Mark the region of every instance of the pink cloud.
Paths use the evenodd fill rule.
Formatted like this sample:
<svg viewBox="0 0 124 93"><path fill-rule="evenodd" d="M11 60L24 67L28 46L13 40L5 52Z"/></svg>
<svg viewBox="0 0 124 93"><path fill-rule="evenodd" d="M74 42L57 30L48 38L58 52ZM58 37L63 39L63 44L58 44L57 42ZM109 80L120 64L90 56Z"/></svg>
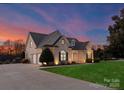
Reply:
<svg viewBox="0 0 124 93"><path fill-rule="evenodd" d="M47 22L51 22L54 23L55 21L56 20L52 17L45 11L37 7L30 7L30 9L34 10L32 11L38 14L44 18Z"/></svg>
<svg viewBox="0 0 124 93"><path fill-rule="evenodd" d="M78 18L73 18L69 20L64 23L64 28L69 31L81 31L83 28L84 32L87 26L87 24L82 20Z"/></svg>
<svg viewBox="0 0 124 93"><path fill-rule="evenodd" d="M87 27L87 22L79 17L79 16L75 17L74 17L68 20L64 21L61 23L59 25L60 28L65 31L68 36L75 37L80 36L81 33L81 35L87 31L88 25ZM84 37L84 36L83 35L83 37ZM83 38L82 37L82 39L83 39Z"/></svg>
<svg viewBox="0 0 124 93"><path fill-rule="evenodd" d="M80 41L85 42L85 41L89 41L90 39L84 35L79 35L74 37L76 38Z"/></svg>
<svg viewBox="0 0 124 93"><path fill-rule="evenodd" d="M26 23L26 26L14 25L9 23L4 20L0 20L0 40L3 41L10 39L11 40L23 39L25 41L27 37L28 32L32 31L33 32L47 33L51 33L49 32L53 31L53 28L52 28L48 26L41 26L36 24L32 22L33 23ZM20 18L19 20L21 20Z"/></svg>
<svg viewBox="0 0 124 93"><path fill-rule="evenodd" d="M38 30L39 32L40 29L44 29L45 30L46 28L46 31L44 32L48 33L49 31L47 30L51 27L47 25L48 26L38 23L40 22L36 22L38 21L29 16L24 14L20 13L17 11L12 10L12 11L5 12L4 15L7 15L4 17L5 16L0 17L0 19L1 23L5 22L5 23L14 25L15 26L26 28L28 31L31 30L29 31L36 30L34 31ZM11 21L7 18L11 18L14 20L12 21ZM44 15L46 15L45 12Z"/></svg>
<svg viewBox="0 0 124 93"><path fill-rule="evenodd" d="M99 28L103 28L103 25L102 25L95 23L89 23L84 19L80 18L78 15L74 15L74 17L72 14L72 17L62 21L62 22L57 21L51 16L45 11L41 9L34 7L28 7L34 12L38 14L42 17L48 22L51 23L47 25L45 25L39 24L38 22L31 17L29 16L27 16L23 14L21 14L15 11L10 11L10 13L9 13L12 18L13 15L14 19L12 22L12 24L7 22L9 21L8 20L4 18L0 19L0 21L2 21L0 25L0 33L3 33L0 35L0 39L2 40L9 39L14 39L12 40L19 38L26 39L26 36L29 31L44 33L50 33L50 32L55 30L54 27L53 27L49 25L51 24L55 24L57 28L61 30L61 29L68 33L69 36L71 37L75 37L82 41L89 40L89 38L85 36L85 32L90 31L92 29ZM28 8L27 6L26 8ZM7 37L8 35L8 39ZM65 15L66 17L66 14ZM6 23L3 23L4 22Z"/></svg>
<svg viewBox="0 0 124 93"><path fill-rule="evenodd" d="M20 39L25 40L26 34L23 34L20 32L25 30L25 29L17 27L14 27L7 24L1 23L0 26L0 40L3 41L10 39L11 40L15 40ZM17 33L17 31L18 31L18 32Z"/></svg>
<svg viewBox="0 0 124 93"><path fill-rule="evenodd" d="M3 16L1 17L0 18L0 34L1 32L0 36L0 40L3 40L1 41L9 39L13 40L18 39L23 39L25 40L27 36L27 33L31 31L33 32L48 33L49 33L55 29L47 25L44 25L40 24L35 20L29 16L27 16L23 14L21 14L15 11L11 11L4 14L7 14L5 15L9 14L8 17L12 17L15 19L12 21L8 20L7 18Z"/></svg>

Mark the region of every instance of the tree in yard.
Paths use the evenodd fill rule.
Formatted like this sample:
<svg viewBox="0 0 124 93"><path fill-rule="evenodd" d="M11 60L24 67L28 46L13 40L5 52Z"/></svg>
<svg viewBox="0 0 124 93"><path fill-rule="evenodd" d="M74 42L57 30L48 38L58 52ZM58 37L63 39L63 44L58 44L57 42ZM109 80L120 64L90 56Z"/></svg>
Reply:
<svg viewBox="0 0 124 93"><path fill-rule="evenodd" d="M51 49L45 48L47 49L44 49L40 57L40 62L42 63L46 62L48 66L49 65L53 65L54 63L54 58L53 53L49 50Z"/></svg>
<svg viewBox="0 0 124 93"><path fill-rule="evenodd" d="M99 48L96 50L94 50L94 56L97 60L98 57L100 60L104 59L104 50L103 50Z"/></svg>
<svg viewBox="0 0 124 93"><path fill-rule="evenodd" d="M15 51L15 53L16 55L21 54L24 52L25 48L25 44L23 40L16 40L12 43L14 43Z"/></svg>
<svg viewBox="0 0 124 93"><path fill-rule="evenodd" d="M118 58L124 58L124 51L123 53L124 49L124 10L123 8L120 12L120 15L113 16L112 19L114 23L113 24L109 26L108 31L109 29L109 33L110 35L108 36L109 46L109 50L112 56Z"/></svg>

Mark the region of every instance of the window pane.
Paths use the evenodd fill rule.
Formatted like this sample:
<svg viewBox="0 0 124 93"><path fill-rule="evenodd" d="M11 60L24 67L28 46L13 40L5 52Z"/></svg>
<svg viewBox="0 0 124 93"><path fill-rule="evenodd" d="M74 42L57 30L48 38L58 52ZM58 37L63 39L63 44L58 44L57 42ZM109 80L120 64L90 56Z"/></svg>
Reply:
<svg viewBox="0 0 124 93"><path fill-rule="evenodd" d="M60 42L63 44L66 42L63 40Z"/></svg>
<svg viewBox="0 0 124 93"><path fill-rule="evenodd" d="M62 50L60 53L61 55L60 54L61 60L61 61L65 61L66 59L66 52Z"/></svg>

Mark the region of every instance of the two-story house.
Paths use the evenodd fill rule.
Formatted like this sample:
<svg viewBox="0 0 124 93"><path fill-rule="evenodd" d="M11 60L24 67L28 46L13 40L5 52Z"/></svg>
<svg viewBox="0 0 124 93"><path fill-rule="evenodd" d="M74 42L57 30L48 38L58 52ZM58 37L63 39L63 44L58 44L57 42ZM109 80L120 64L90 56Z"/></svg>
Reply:
<svg viewBox="0 0 124 93"><path fill-rule="evenodd" d="M39 58L42 53L46 48L50 50L52 53L54 57L54 61L53 59L54 64L61 64L61 62L66 62L73 63L71 62L81 63L85 63L86 61L86 59L92 59L92 60L94 59L93 55L93 51L91 45L91 43L89 42L82 42L78 40L75 38L73 38L67 37L62 34L58 31L56 31L49 34L46 34L31 32L28 34L28 36L26 44L26 48L25 55L26 59L29 59L31 63L36 64L40 64L39 59Z"/></svg>

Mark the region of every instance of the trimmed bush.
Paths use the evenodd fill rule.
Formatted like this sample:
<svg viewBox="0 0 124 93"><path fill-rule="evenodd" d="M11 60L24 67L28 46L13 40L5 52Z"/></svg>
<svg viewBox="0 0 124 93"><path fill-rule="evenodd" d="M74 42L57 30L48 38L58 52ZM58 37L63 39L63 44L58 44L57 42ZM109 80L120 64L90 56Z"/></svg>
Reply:
<svg viewBox="0 0 124 93"><path fill-rule="evenodd" d="M72 64L76 64L76 62L74 61L72 61Z"/></svg>
<svg viewBox="0 0 124 93"><path fill-rule="evenodd" d="M54 57L50 49L49 48L45 48L47 49L44 49L40 57L40 62L42 63L46 62L48 66L49 65L54 65Z"/></svg>
<svg viewBox="0 0 124 93"><path fill-rule="evenodd" d="M0 61L0 64L2 64L4 63Z"/></svg>
<svg viewBox="0 0 124 93"><path fill-rule="evenodd" d="M24 64L29 64L31 62L27 59L22 59L21 63L22 62Z"/></svg>
<svg viewBox="0 0 124 93"><path fill-rule="evenodd" d="M18 57L16 59L15 57L12 61L12 63L22 63L21 60L22 62L22 58Z"/></svg>
<svg viewBox="0 0 124 93"><path fill-rule="evenodd" d="M69 62L67 62L67 65L71 65L71 63Z"/></svg>
<svg viewBox="0 0 124 93"><path fill-rule="evenodd" d="M94 61L94 63L99 63L100 62L100 58L95 58Z"/></svg>
<svg viewBox="0 0 124 93"><path fill-rule="evenodd" d="M92 63L92 59L88 58L90 59L86 59L87 64L88 63Z"/></svg>
<svg viewBox="0 0 124 93"><path fill-rule="evenodd" d="M8 60L4 61L0 61L0 64L11 64L12 62Z"/></svg>

